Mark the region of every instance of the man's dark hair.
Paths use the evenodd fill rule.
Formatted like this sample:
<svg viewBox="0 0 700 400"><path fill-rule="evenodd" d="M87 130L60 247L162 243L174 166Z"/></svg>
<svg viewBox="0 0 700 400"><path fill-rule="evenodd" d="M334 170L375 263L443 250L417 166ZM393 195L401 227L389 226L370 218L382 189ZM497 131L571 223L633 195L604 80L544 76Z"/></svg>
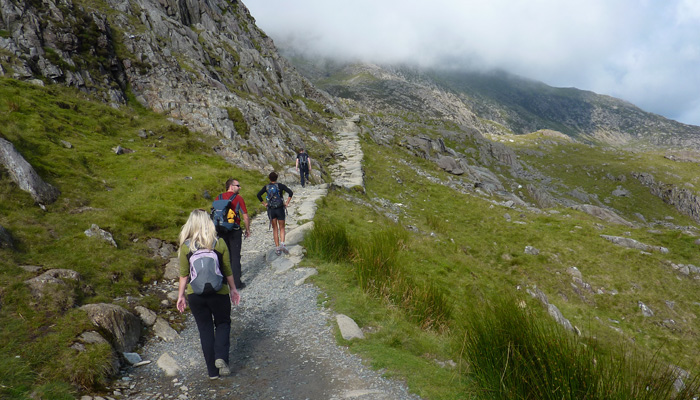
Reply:
<svg viewBox="0 0 700 400"><path fill-rule="evenodd" d="M270 173L268 177L271 182L275 182L278 178L278 174L274 171Z"/></svg>
<svg viewBox="0 0 700 400"><path fill-rule="evenodd" d="M230 178L226 181L225 186L225 191L227 191L231 185L232 185L235 180L236 179Z"/></svg>

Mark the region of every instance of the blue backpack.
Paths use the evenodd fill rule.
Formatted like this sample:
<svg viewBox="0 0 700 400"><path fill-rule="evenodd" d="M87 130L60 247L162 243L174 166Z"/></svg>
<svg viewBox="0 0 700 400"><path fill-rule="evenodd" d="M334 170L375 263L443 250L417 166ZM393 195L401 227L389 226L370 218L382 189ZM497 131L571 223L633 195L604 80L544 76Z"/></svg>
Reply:
<svg viewBox="0 0 700 400"><path fill-rule="evenodd" d="M282 195L277 184L271 184L266 185L268 207L274 209L283 207L284 201L283 203Z"/></svg>
<svg viewBox="0 0 700 400"><path fill-rule="evenodd" d="M194 293L200 295L206 295L215 293L222 288L225 279L220 269L222 259L222 255L215 250L201 249L194 252L190 252L187 256L190 268L189 283Z"/></svg>
<svg viewBox="0 0 700 400"><path fill-rule="evenodd" d="M216 200L213 201L210 216L215 226L217 234L220 235L225 234L234 230L240 229L240 225L234 222L229 222L228 216L231 209L231 204L236 195L234 194L230 199L226 200L222 198L222 195L219 195Z"/></svg>

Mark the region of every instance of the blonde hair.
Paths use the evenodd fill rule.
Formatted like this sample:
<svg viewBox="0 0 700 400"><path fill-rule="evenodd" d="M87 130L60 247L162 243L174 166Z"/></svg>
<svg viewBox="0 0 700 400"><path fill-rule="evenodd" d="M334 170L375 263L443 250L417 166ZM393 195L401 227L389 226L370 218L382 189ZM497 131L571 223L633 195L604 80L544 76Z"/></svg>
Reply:
<svg viewBox="0 0 700 400"><path fill-rule="evenodd" d="M181 250L184 243L189 241L188 247L193 252L200 249L213 249L217 241L217 237L215 227L209 216L204 210L196 209L191 212L187 221L182 228L179 237L179 242L180 248L178 254Z"/></svg>

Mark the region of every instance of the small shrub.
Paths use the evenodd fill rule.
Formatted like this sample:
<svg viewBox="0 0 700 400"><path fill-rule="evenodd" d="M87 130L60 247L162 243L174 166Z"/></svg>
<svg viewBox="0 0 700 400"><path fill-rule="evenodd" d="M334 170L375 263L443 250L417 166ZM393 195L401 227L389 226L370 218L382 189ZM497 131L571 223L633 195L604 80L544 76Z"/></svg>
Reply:
<svg viewBox="0 0 700 400"><path fill-rule="evenodd" d="M225 109L227 110L229 119L233 122L237 133L244 139L248 139L250 130L248 125L240 109L236 108L229 107Z"/></svg>

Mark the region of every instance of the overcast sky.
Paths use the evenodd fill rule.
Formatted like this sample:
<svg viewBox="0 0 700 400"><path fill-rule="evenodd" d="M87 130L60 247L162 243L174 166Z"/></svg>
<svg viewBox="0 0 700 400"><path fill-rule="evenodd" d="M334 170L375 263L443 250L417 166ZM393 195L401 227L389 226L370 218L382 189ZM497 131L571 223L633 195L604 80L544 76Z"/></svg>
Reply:
<svg viewBox="0 0 700 400"><path fill-rule="evenodd" d="M499 68L558 87L575 87L628 100L643 109L689 124L700 125L700 0L434 0L430 1L380 0L335 1L331 0L244 0L260 28L280 44L290 36L316 54L378 62L416 62L425 66L453 64L466 67Z"/></svg>

